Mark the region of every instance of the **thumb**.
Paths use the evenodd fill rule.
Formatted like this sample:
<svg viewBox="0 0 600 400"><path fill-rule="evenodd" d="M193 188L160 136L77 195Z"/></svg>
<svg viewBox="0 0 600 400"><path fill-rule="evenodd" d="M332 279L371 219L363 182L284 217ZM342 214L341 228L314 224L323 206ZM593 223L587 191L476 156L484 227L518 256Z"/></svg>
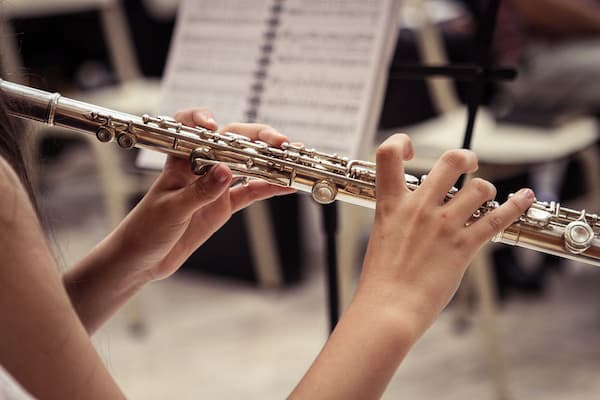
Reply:
<svg viewBox="0 0 600 400"><path fill-rule="evenodd" d="M229 189L232 178L231 172L224 164L218 164L211 167L207 174L196 179L187 186L179 193L178 206L180 210L192 213L201 207L214 201L223 194L225 190Z"/></svg>

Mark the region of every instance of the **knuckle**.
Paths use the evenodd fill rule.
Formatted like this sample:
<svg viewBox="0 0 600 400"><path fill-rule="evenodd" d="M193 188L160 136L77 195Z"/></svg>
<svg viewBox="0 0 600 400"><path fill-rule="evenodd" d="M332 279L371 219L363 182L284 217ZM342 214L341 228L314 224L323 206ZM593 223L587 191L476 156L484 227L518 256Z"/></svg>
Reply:
<svg viewBox="0 0 600 400"><path fill-rule="evenodd" d="M397 207L397 202L393 198L382 197L377 200L376 209L376 215L383 218L393 213Z"/></svg>
<svg viewBox="0 0 600 400"><path fill-rule="evenodd" d="M471 169L472 167L476 165L476 158L472 152L467 150L461 149L456 149L452 150L447 150L442 156L440 160L452 168L459 171L463 171Z"/></svg>
<svg viewBox="0 0 600 400"><path fill-rule="evenodd" d="M213 116L211 111L208 108L204 107L197 107L192 109L194 114L198 114L209 117L208 116L212 117Z"/></svg>
<svg viewBox="0 0 600 400"><path fill-rule="evenodd" d="M218 130L221 132L234 132L236 124L234 123L229 123L223 126Z"/></svg>
<svg viewBox="0 0 600 400"><path fill-rule="evenodd" d="M257 137L258 139L271 144L279 142L283 140L287 140L287 137L286 137L273 128L269 126L263 126L259 131Z"/></svg>
<svg viewBox="0 0 600 400"><path fill-rule="evenodd" d="M423 226L428 225L437 218L431 211L425 204L419 203L413 207L413 219L417 225ZM439 226L443 225L436 221L436 224ZM449 226L445 222L444 227Z"/></svg>
<svg viewBox="0 0 600 400"><path fill-rule="evenodd" d="M456 222L455 217L448 209L442 209L435 217L435 222L437 229L437 234L445 240L449 240L452 244L458 237L458 231ZM421 221L422 223L426 223L426 221Z"/></svg>
<svg viewBox="0 0 600 400"><path fill-rule="evenodd" d="M495 186L491 183L483 179L479 178L475 178L471 180L471 185L478 193L482 197L489 199L496 197L496 190Z"/></svg>
<svg viewBox="0 0 600 400"><path fill-rule="evenodd" d="M402 133L396 133L392 135L391 135L388 140L392 142L398 143L400 145L404 147L410 145L411 141L410 137L406 134Z"/></svg>
<svg viewBox="0 0 600 400"><path fill-rule="evenodd" d="M402 148L396 145L390 141L386 141L377 148L376 155L376 159L380 161L385 160L391 160L399 157L402 153Z"/></svg>
<svg viewBox="0 0 600 400"><path fill-rule="evenodd" d="M495 233L499 232L502 229L503 225L503 220L497 215L490 215L488 219L487 218L487 222L492 232Z"/></svg>
<svg viewBox="0 0 600 400"><path fill-rule="evenodd" d="M219 129L219 132L224 132L237 133L241 130L242 130L243 123L236 122L232 122L225 125Z"/></svg>
<svg viewBox="0 0 600 400"><path fill-rule="evenodd" d="M195 123L201 123L206 122L207 119L213 117L212 113L207 109L205 108L194 108L192 112L192 117Z"/></svg>
<svg viewBox="0 0 600 400"><path fill-rule="evenodd" d="M458 250L462 250L469 247L470 246L470 242L468 238L464 235L460 234L455 234L449 237L450 245L454 248Z"/></svg>
<svg viewBox="0 0 600 400"><path fill-rule="evenodd" d="M210 190L209 185L206 181L206 179L202 179L197 181L193 184L194 195L200 199L205 199L209 200L214 197L214 191Z"/></svg>
<svg viewBox="0 0 600 400"><path fill-rule="evenodd" d="M525 210L522 206L519 205L517 201L513 198L511 197L507 202L507 203L510 208L511 214L513 214L517 216L521 215Z"/></svg>
<svg viewBox="0 0 600 400"><path fill-rule="evenodd" d="M176 121L180 122L186 119L186 115L190 112L186 110L180 110L175 113L174 118Z"/></svg>

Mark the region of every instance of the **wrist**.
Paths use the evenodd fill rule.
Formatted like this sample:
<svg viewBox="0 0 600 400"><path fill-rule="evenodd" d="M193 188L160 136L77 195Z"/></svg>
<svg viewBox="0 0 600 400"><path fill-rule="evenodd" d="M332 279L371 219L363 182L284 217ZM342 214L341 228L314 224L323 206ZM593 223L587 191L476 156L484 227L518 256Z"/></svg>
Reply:
<svg viewBox="0 0 600 400"><path fill-rule="evenodd" d="M409 285L387 282L365 282L361 281L352 302L369 309L381 323L386 325L390 329L395 331L411 346L416 342L432 323L438 314L433 308L431 302L427 300L425 295Z"/></svg>
<svg viewBox="0 0 600 400"><path fill-rule="evenodd" d="M140 288L146 284L154 280L151 272L152 268L144 262L139 255L141 252L136 250L132 245L119 230L115 230L94 248L90 254L95 259L95 263L102 266L113 276L119 281L118 287L123 290L128 290L131 288Z"/></svg>
<svg viewBox="0 0 600 400"><path fill-rule="evenodd" d="M64 280L66 285L73 288L101 284L106 287L111 286L111 293L118 295L134 292L153 280L151 276L144 268L139 268L135 260L129 254L126 243L118 239L114 232L96 246L81 260L64 275Z"/></svg>

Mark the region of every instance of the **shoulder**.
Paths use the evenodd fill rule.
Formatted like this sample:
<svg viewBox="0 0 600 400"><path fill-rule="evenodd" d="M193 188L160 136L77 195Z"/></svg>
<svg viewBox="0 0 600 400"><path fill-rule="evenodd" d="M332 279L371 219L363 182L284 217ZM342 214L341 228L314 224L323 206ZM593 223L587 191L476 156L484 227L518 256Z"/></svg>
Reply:
<svg viewBox="0 0 600 400"><path fill-rule="evenodd" d="M30 213L29 209L33 209L29 196L19 177L10 164L6 159L0 156L0 222L4 227L8 224L14 223L18 215L22 216Z"/></svg>
<svg viewBox="0 0 600 400"><path fill-rule="evenodd" d="M21 182L18 176L15 171L10 164L5 158L0 155L0 204L4 204L4 200L7 200L7 196L13 196L20 192L24 192L25 191Z"/></svg>
<svg viewBox="0 0 600 400"><path fill-rule="evenodd" d="M3 186L5 184L9 184L13 185L18 184L20 185L20 181L16 173L13 168L7 160L0 154L0 186Z"/></svg>

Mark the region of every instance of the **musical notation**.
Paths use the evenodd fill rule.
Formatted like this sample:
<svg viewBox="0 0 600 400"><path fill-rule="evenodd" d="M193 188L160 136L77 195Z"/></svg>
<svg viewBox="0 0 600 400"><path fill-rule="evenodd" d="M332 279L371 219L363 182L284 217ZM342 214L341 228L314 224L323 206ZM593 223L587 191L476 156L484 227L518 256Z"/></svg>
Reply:
<svg viewBox="0 0 600 400"><path fill-rule="evenodd" d="M309 146L352 157L359 156L362 142L372 139L383 95L381 79L386 74L396 33L397 0L254 0L184 0L180 6L175 34L164 77L160 112L170 116L180 109L199 106L209 107L220 124L236 121L255 121L269 124L290 137Z"/></svg>

